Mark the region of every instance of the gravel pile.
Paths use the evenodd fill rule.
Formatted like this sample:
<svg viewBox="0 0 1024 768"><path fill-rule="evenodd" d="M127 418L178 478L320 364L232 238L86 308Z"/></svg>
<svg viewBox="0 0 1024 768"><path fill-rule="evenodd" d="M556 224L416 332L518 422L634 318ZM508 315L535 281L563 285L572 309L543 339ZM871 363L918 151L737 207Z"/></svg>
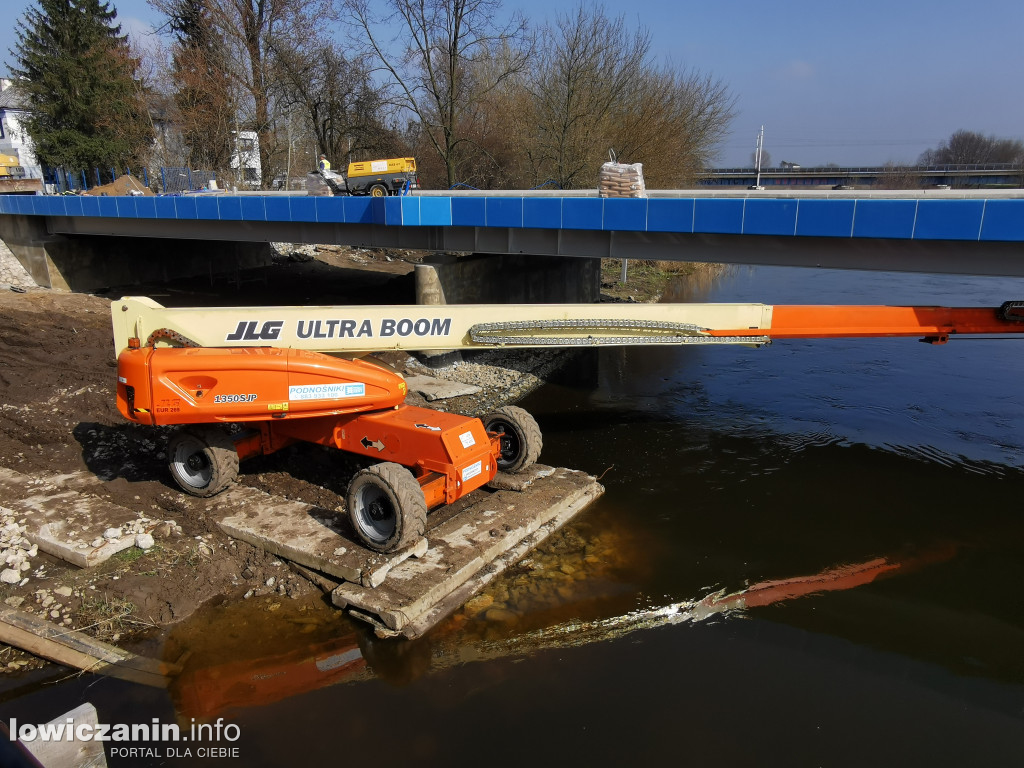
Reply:
<svg viewBox="0 0 1024 768"><path fill-rule="evenodd" d="M464 359L457 359L440 366L428 366L413 357L406 365L406 370L411 373L474 385L481 388L481 392L474 395L433 403L432 407L473 416L481 416L501 406L516 402L543 384L552 372L565 364L575 354L573 350L555 349L541 350L486 350L464 354Z"/></svg>
<svg viewBox="0 0 1024 768"><path fill-rule="evenodd" d="M38 287L35 282L7 246L0 240L0 290L11 290L22 291Z"/></svg>
<svg viewBox="0 0 1024 768"><path fill-rule="evenodd" d="M28 581L28 573L31 568L31 561L38 553L38 547L25 537L26 527L17 520L14 512L5 508L0 508L0 568L0 582L12 585L17 584L22 585Z"/></svg>

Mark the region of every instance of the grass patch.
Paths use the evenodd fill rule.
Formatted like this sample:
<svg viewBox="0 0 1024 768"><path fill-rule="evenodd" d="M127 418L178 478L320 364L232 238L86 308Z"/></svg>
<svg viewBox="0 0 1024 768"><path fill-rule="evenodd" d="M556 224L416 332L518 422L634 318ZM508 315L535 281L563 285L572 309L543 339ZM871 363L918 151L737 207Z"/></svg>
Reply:
<svg viewBox="0 0 1024 768"><path fill-rule="evenodd" d="M103 595L84 600L77 613L78 619L83 625L82 629L87 629L91 635L102 640L109 640L115 635L138 630L140 622L131 618L136 606L130 600Z"/></svg>
<svg viewBox="0 0 1024 768"><path fill-rule="evenodd" d="M131 546L111 556L111 557L121 563L131 563L142 557L145 553L143 550L136 546Z"/></svg>
<svg viewBox="0 0 1024 768"><path fill-rule="evenodd" d="M696 294L708 289L715 280L730 272L731 266L711 263L644 260L628 259L626 283L621 282L622 259L602 259L601 276L601 294L622 301L633 301L641 303L653 303L659 301L670 282L679 278L684 278L691 283L692 292ZM696 299L687 297L687 301Z"/></svg>

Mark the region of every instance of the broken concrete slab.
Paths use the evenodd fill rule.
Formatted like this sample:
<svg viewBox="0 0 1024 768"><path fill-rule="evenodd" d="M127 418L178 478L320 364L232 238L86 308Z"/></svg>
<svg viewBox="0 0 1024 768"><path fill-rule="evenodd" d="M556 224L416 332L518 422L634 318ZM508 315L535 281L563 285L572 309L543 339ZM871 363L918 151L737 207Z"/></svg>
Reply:
<svg viewBox="0 0 1024 768"><path fill-rule="evenodd" d="M497 472L494 478L488 483L488 487L494 490L501 490L524 491L536 480L549 476L555 472L554 468L536 464L521 473L515 473Z"/></svg>
<svg viewBox="0 0 1024 768"><path fill-rule="evenodd" d="M226 534L294 562L340 579L373 588L381 584L393 567L410 557L422 556L428 549L427 539L422 539L406 549L390 554L377 553L354 542L340 514L303 503L271 496L259 490L242 486L235 486L213 501L212 511L227 514L217 522Z"/></svg>
<svg viewBox="0 0 1024 768"><path fill-rule="evenodd" d="M480 387L462 382L446 380L428 376L416 375L414 376L406 376L405 380L409 391L419 393L428 401L433 401L475 394L481 391Z"/></svg>
<svg viewBox="0 0 1024 768"><path fill-rule="evenodd" d="M528 536L480 570L464 583L407 624L400 634L409 639L421 636L480 592L501 573L521 560L552 534L568 522L603 493L603 487L595 483L594 487L560 504L553 517ZM390 634L378 628L377 634Z"/></svg>
<svg viewBox="0 0 1024 768"><path fill-rule="evenodd" d="M505 490L467 497L473 501L455 514L442 520L427 531L431 547L424 556L395 566L384 583L373 590L348 583L341 584L332 594L334 605L351 610L355 616L377 624L380 635L420 636L479 590L498 573L520 559L541 541L581 511L603 492L603 487L591 476L568 469L556 469L546 476L535 478L528 492Z"/></svg>
<svg viewBox="0 0 1024 768"><path fill-rule="evenodd" d="M60 475L31 477L0 466L0 498L7 499L4 506L18 517L26 518L24 536L42 551L79 567L91 567L103 562L116 553L135 545L136 534L149 532L162 521L144 520L134 511L76 489L86 489L85 474L74 479L78 482L68 483L68 476ZM114 530L121 531L119 535L112 535Z"/></svg>

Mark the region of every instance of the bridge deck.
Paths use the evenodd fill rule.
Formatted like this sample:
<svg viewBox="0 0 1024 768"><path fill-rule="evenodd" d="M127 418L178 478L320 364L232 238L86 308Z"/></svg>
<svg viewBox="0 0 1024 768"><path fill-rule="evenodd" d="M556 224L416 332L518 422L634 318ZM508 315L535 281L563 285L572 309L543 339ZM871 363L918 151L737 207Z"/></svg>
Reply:
<svg viewBox="0 0 1024 768"><path fill-rule="evenodd" d="M1024 199L1017 197L944 197L935 195L908 197L786 195L766 197L753 194L734 196L651 197L644 199L534 196L415 196L378 199L313 197L288 195L205 195L156 197L0 196L0 213L107 220L107 234L117 234L117 222L130 220L356 224L395 227L469 227L534 229L847 238L1024 242ZM57 223L53 232L68 229Z"/></svg>
<svg viewBox="0 0 1024 768"><path fill-rule="evenodd" d="M49 235L95 235L247 242L281 241L502 254L700 261L942 273L1024 276L1024 196L1021 191L835 192L685 191L652 193L645 199L601 199L592 191L560 193L496 192L461 194L431 192L390 198L319 197L291 194L218 194L156 197L0 196L0 224L4 214L20 214L42 223Z"/></svg>

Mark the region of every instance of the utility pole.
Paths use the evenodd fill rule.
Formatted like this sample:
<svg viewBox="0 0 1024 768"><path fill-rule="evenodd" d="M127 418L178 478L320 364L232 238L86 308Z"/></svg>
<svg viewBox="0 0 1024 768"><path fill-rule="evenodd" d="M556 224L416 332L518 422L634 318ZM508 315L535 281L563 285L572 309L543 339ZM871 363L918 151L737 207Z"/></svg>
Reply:
<svg viewBox="0 0 1024 768"><path fill-rule="evenodd" d="M289 190L292 153L293 144L292 129L292 112L289 111L287 123L287 133L288 147L285 179L284 188L285 192Z"/></svg>
<svg viewBox="0 0 1024 768"><path fill-rule="evenodd" d="M755 185L756 187L760 188L760 183L761 163L763 144L764 130L764 126L762 125L756 140L755 149L756 178Z"/></svg>

